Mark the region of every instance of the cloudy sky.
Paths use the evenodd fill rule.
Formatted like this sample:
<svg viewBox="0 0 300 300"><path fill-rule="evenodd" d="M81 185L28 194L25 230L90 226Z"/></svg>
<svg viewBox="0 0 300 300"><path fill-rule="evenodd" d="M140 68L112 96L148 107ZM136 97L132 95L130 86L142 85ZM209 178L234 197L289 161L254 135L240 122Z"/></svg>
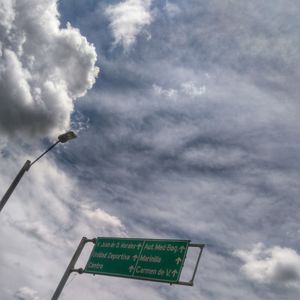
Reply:
<svg viewBox="0 0 300 300"><path fill-rule="evenodd" d="M257 0L85 0L0 0L0 194L4 193L26 160L32 161L56 140L57 135L71 129L77 133L78 138L55 148L27 172L0 215L0 300L43 300L50 299L81 238L102 236L187 239L206 244L193 287L187 287L100 276L72 274L60 299L69 300L89 299L200 300L268 300L274 299L297 300L300 296L300 186L300 103L300 2L296 0L261 1ZM196 253L190 253L183 275L188 280ZM83 267L91 249L88 244L76 266Z"/></svg>

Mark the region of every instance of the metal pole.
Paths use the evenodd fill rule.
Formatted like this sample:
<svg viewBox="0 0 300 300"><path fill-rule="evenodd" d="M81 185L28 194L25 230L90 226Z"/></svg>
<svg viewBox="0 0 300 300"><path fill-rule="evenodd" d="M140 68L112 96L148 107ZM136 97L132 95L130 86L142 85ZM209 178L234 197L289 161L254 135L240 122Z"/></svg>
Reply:
<svg viewBox="0 0 300 300"><path fill-rule="evenodd" d="M80 242L69 264L58 286L51 299L52 300L57 300L61 293L67 281L70 274L74 269L74 267L85 245L87 241L90 241L85 237L83 237Z"/></svg>
<svg viewBox="0 0 300 300"><path fill-rule="evenodd" d="M0 212L1 212L7 201L14 190L19 182L26 171L28 171L31 165L31 162L28 160L27 160L24 165L21 169L12 183L3 197L0 203Z"/></svg>
<svg viewBox="0 0 300 300"><path fill-rule="evenodd" d="M14 180L3 197L0 203L0 213L14 190L19 182L26 171L29 171L30 167L35 163L42 157L58 144L61 141L58 141L52 145L44 152L37 158L31 163L31 161L27 160L22 168L19 172Z"/></svg>
<svg viewBox="0 0 300 300"><path fill-rule="evenodd" d="M203 250L205 246L204 244L196 245L198 244L190 244L190 247L199 247L200 249L200 250L197 260L193 275L192 276L191 282L193 286L194 279L198 268L198 267L201 255L202 255Z"/></svg>

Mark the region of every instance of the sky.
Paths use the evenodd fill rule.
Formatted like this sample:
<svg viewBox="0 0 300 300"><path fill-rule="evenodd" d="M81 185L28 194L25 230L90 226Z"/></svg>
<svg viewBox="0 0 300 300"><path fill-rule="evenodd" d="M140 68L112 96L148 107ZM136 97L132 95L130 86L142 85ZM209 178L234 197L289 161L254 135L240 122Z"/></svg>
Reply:
<svg viewBox="0 0 300 300"><path fill-rule="evenodd" d="M43 300L50 299L82 237L111 237L191 240L205 245L193 287L76 273L71 274L60 299L156 300L235 300L297 300L300 296L300 221L299 213L300 147L300 85L300 4L298 0L245 0L110 0L0 0L0 194L4 195L8 187L27 159L32 161L57 140L58 135L69 130L76 132L77 138L64 144L59 144L25 174L0 215L0 300ZM190 279L197 252L190 250L182 276L185 281ZM75 267L84 267L92 248L88 243Z"/></svg>

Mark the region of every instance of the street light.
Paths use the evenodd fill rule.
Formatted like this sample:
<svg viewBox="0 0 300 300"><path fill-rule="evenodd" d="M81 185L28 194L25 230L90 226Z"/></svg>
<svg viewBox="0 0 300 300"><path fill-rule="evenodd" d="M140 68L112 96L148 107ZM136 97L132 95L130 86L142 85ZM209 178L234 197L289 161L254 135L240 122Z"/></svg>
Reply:
<svg viewBox="0 0 300 300"><path fill-rule="evenodd" d="M12 183L3 197L0 203L0 212L1 212L7 201L19 182L26 171L29 171L30 167L35 163L43 156L52 149L59 143L65 143L70 140L76 138L76 134L74 132L70 131L58 136L58 141L56 142L52 145L44 152L37 158L32 162L29 160L26 161L24 165L21 169Z"/></svg>

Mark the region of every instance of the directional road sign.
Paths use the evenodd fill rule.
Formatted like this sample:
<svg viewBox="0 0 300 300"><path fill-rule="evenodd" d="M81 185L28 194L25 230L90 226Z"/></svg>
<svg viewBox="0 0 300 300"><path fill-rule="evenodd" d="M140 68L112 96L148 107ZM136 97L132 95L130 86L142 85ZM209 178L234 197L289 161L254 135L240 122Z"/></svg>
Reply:
<svg viewBox="0 0 300 300"><path fill-rule="evenodd" d="M96 242L84 270L85 273L99 274L137 279L174 283L178 283L181 273L190 241L186 240L165 240L143 239L109 238L97 238Z"/></svg>

